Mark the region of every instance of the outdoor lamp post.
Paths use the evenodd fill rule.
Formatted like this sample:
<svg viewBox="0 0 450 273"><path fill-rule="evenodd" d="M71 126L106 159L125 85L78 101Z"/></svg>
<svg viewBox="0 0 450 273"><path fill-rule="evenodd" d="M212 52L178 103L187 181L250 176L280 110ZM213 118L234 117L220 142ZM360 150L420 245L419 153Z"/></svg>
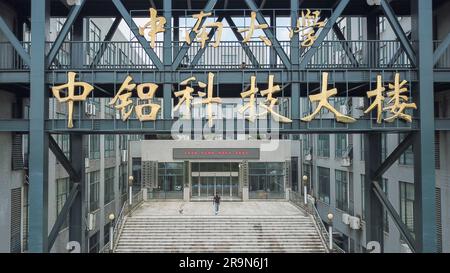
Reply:
<svg viewBox="0 0 450 273"><path fill-rule="evenodd" d="M132 203L132 187L134 178L133 176L129 176L128 180L129 190L129 204L131 207Z"/></svg>
<svg viewBox="0 0 450 273"><path fill-rule="evenodd" d="M333 219L334 215L331 213L330 212L327 216L327 217L329 221L329 247L331 251L333 248L333 227L332 229Z"/></svg>
<svg viewBox="0 0 450 273"><path fill-rule="evenodd" d="M110 221L110 232L109 230L110 236L109 235L110 242L110 246L109 248L112 253L113 250L113 246L114 236L113 231L114 233L114 222L113 222L115 218L115 217L114 213L110 213L108 217Z"/></svg>
<svg viewBox="0 0 450 273"><path fill-rule="evenodd" d="M302 180L303 180L304 192L304 204L307 205L307 183L308 177L307 175L303 175Z"/></svg>

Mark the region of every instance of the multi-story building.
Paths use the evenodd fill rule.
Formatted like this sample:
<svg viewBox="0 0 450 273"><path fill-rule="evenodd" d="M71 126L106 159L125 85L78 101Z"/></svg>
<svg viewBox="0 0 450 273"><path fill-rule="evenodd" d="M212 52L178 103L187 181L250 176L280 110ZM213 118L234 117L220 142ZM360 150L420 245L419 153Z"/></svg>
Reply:
<svg viewBox="0 0 450 273"><path fill-rule="evenodd" d="M374 84L372 70L382 74L385 86L393 79L393 74L400 70L412 84L415 71L387 19L382 16L377 17L377 33L369 33L365 13L357 3L348 16L340 16L332 30L301 70L298 61L309 51L289 41L292 24L288 7L296 1L278 1L286 9L278 9L276 4L271 3L272 12L265 17L279 42L270 48L257 36L267 34L261 29L255 30L254 40L245 45L240 29L250 25L249 12L233 8L234 16L212 16L223 21L222 44L216 48L208 44L203 50L198 42L193 42L180 58L177 53L187 46L185 37L195 22L190 13L174 13L170 45L163 44L163 34L159 32L154 50L156 56L165 61L163 72L154 70L157 65L132 32L123 31L125 23L111 17L117 14L109 14L102 18L85 16L67 36L49 66L47 85L61 84L68 71L84 70L84 78L96 88L84 102L75 104L74 118L91 124L84 129L82 153L84 157L85 211L87 252L99 252L107 244L111 222L108 216L112 213L118 215L127 197L128 176L132 174L136 191L145 191L144 199L155 201L179 200L190 201L210 200L212 194L218 193L227 201L271 200L290 201L290 191L304 194L302 177L306 176L306 185L324 222L331 211L334 215L335 238L343 249L349 252L364 252L368 242L367 235L365 199L366 159L371 143L367 143L363 130L354 135L351 131L329 134L335 124L332 113L323 109L316 119L320 127L300 127L298 117L308 115L313 108L307 96L320 90L320 73L330 71L329 85L345 90L330 101L339 112L361 119L369 102L365 96ZM29 195L28 163L30 144L28 134L12 133L6 130L0 132L1 157L0 210L0 252L26 252L30 216L28 211ZM251 117L246 113L239 113L239 107L250 100L240 93L249 89L252 76L260 72L269 75L276 74L281 87L275 111L288 118L294 112L298 114L296 128L286 127L275 149L265 151L261 147L272 137L268 132L245 135L242 139L234 130L240 129L238 121ZM168 134L167 126L180 120L181 115L171 109L180 100L172 94L183 88L182 77L196 76L198 81L206 79L209 72L215 72L214 95L222 97L220 106L214 106L211 111L202 107L193 108L192 117L203 128L203 119L210 114L217 121L231 120L233 130L219 133L203 129L199 140L196 135ZM136 114L132 113L126 126L116 126L123 117L111 101L127 74L133 74L136 84L152 79L164 88L153 101L161 107L154 124L136 126ZM414 234L414 207L416 195L414 191L414 154L411 146L383 176L382 187L406 227ZM437 251L450 252L450 168L449 133L443 130L435 132L436 200ZM66 169L53 153L48 151L47 186L44 197L48 210L44 212L50 232L69 195L71 182ZM30 110L31 100L18 80L1 85L9 91L0 90L0 120L24 119L34 122ZM67 105L50 96L47 123L52 137L67 158L71 158L71 137L65 126L69 113ZM15 6L0 2L0 15L28 51L31 44L30 23L19 21ZM383 216L384 244L384 252L402 252L408 249L391 216L385 211ZM29 69L7 41L7 35L0 34L0 73L12 71ZM381 134L381 158L386 159L406 136L397 132L404 128L395 126ZM448 86L443 83L435 93L435 119L450 119ZM49 52L63 29L66 17L51 17L47 46ZM61 228L51 251L65 253L70 234L67 220ZM434 36L436 40L444 40L450 30L450 20L444 16L437 16ZM409 14L397 20L408 38L414 34L414 21ZM108 131L120 130L119 134L103 134L97 130L103 122L116 121ZM294 58L298 72L287 68L280 50ZM437 62L436 69L450 68L448 49ZM441 3L435 13L444 14L450 10L450 3ZM135 16L141 24L147 23L148 9ZM346 223L349 215L362 221L360 225L353 226ZM328 133L310 134L305 128L313 130L323 129ZM265 98L258 95L254 104L264 104ZM218 81L222 73L236 73L227 75L226 81ZM332 10L324 9L325 17L330 18ZM173 4L182 7L185 2L173 0ZM257 82L261 90L266 82ZM180 59L177 68L170 67ZM219 35L210 30L215 40ZM364 127L369 135L372 127ZM156 1L160 8L165 1ZM258 108L256 115L266 111ZM294 133L298 129L306 134ZM10 92L17 87L17 93Z"/></svg>

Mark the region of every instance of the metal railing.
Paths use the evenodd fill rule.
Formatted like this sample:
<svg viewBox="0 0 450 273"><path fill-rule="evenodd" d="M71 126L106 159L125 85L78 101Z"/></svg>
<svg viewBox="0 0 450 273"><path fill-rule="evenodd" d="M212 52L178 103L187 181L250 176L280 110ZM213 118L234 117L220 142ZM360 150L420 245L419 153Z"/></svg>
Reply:
<svg viewBox="0 0 450 273"><path fill-rule="evenodd" d="M358 68L362 69L369 68L411 68L411 64L399 41L391 40L378 40L374 41L352 40L344 41L324 40L306 66L311 69L323 69L340 68L345 69ZM121 69L155 69L155 66L139 42L135 41L109 41L105 42L83 41L64 41L49 69L59 69L66 70L72 68L71 60L74 54L78 57L76 61L81 61L82 65L81 69L96 69L100 70ZM211 42L202 49L200 43L192 42L180 64L179 69L246 69L269 68L284 68L284 65L276 53L275 45L267 46L261 41L250 41L244 45L238 41L221 41L218 47L213 47ZM8 42L0 42L0 70L25 70L29 69L23 62L20 56ZM447 50L436 67L443 68L450 68L450 50ZM179 50L185 43L181 41L174 41L170 47L173 51L172 61L176 58ZM162 61L164 46L164 42L155 42L154 52ZM290 57L291 41L280 41L278 46ZM304 48L299 45L300 62L311 48ZM46 42L46 53L50 52L54 42ZM24 49L30 53L31 43L23 42ZM435 41L435 49L441 42ZM195 60L195 64L191 63Z"/></svg>
<svg viewBox="0 0 450 273"><path fill-rule="evenodd" d="M441 56L438 60L435 66L436 69L441 69L450 68L450 47L448 47ZM442 42L443 41L434 41L434 50L435 50L439 47Z"/></svg>
<svg viewBox="0 0 450 273"><path fill-rule="evenodd" d="M117 245L122 229L127 217L144 201L143 198L143 191L141 190L136 193L133 196L132 201L130 206L128 198L123 204L119 214L115 220L115 223L113 229L113 246L112 253ZM106 242L103 247L100 251L100 253L109 253L111 252L110 245L110 241Z"/></svg>
<svg viewBox="0 0 450 273"><path fill-rule="evenodd" d="M9 42L0 42L0 70L28 70L29 68L22 59L21 57L14 48ZM30 51L30 47L31 43L27 42L22 42L22 45L27 53L31 52Z"/></svg>
<svg viewBox="0 0 450 273"><path fill-rule="evenodd" d="M304 197L300 193L293 191L289 191L289 201L293 203L297 206L301 208L313 217L315 223L322 241L328 252L337 253L344 253L346 252L342 249L333 241L333 249L330 250L328 243L329 239L329 233L323 222L317 209L313 203L312 204L308 198L307 201L307 205L304 204Z"/></svg>

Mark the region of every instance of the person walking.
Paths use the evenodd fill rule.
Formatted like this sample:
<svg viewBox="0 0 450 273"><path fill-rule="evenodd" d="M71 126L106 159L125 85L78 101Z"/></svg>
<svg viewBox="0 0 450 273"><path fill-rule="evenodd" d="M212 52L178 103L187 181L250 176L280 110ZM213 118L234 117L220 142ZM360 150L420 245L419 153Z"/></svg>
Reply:
<svg viewBox="0 0 450 273"><path fill-rule="evenodd" d="M213 203L214 207L215 215L217 215L219 211L220 197L218 194L216 194L213 199Z"/></svg>

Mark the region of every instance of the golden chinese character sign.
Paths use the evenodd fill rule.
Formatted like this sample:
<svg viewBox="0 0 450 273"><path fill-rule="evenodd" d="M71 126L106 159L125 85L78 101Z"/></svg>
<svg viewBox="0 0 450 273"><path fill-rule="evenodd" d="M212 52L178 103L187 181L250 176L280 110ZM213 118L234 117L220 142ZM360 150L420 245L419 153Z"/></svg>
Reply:
<svg viewBox="0 0 450 273"><path fill-rule="evenodd" d="M391 122L401 119L407 122L412 122L412 116L404 111L417 108L416 104L411 102L407 95L409 82L400 80L400 73L395 73L394 82L388 84L389 89L387 93L382 81L382 75L377 75L376 89L367 91L367 97L372 103L363 113L367 114L376 111L378 125L383 121L383 113L385 113L384 121ZM141 121L155 121L161 106L153 101L158 88L157 83L148 83L134 84L132 76L127 76L109 104L119 111L123 121L128 120L134 111L137 118ZM269 114L274 121L282 123L292 123L291 119L278 113L275 108L278 102L274 95L281 91L281 87L274 83L274 75L269 75L266 89L260 91L257 85L256 76L251 76L249 89L240 92L243 104L237 111L244 115L248 121L253 122L258 118ZM207 83L199 81L193 76L184 80L180 84L183 89L174 92L174 96L179 99L172 111L179 111L181 106L185 106L186 110L182 118L191 119L191 107L195 105L205 106L209 127L213 127L213 104L218 105L222 103L222 99L214 96L214 73L208 72ZM51 90L55 98L61 103L68 103L68 128L73 128L73 112L74 102L83 102L94 88L88 83L76 80L76 72L69 72L67 81L64 85L53 86ZM324 109L333 114L337 122L348 123L356 122L355 118L340 112L329 101L338 94L338 88L328 88L329 73L322 72L321 93L309 95L310 102L316 105L312 113L299 119L304 122L311 122ZM197 90L198 102L193 102L195 90L189 85L195 82L202 91ZM132 99L135 89L137 94L136 102ZM262 99L258 105L258 94Z"/></svg>

